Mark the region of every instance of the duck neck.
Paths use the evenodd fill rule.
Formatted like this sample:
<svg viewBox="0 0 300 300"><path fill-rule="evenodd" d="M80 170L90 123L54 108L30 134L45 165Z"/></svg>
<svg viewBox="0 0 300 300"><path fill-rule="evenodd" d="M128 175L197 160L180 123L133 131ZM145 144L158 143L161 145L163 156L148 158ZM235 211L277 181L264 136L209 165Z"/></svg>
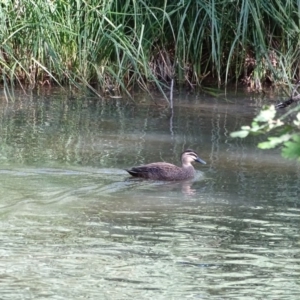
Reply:
<svg viewBox="0 0 300 300"><path fill-rule="evenodd" d="M187 169L191 168L194 169L194 168L190 162L182 162L182 168Z"/></svg>

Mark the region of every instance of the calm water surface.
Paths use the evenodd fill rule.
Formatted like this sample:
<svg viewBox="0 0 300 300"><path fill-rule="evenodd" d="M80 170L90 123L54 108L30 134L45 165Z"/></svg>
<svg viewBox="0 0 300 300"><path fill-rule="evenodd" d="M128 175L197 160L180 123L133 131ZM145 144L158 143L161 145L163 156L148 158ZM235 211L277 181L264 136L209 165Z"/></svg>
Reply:
<svg viewBox="0 0 300 300"><path fill-rule="evenodd" d="M103 101L92 97L70 99L56 91L33 96L17 95L14 104L0 100L0 222L1 226L0 241L0 299L300 299L300 166L293 161L283 160L277 151L261 151L255 147L260 138L241 140L229 138L229 133L250 122L263 101L246 95L228 94L226 99L203 96L177 96L173 115L161 104L139 97L135 104L125 99L111 99ZM166 161L178 164L181 151L191 147L207 162L207 166L197 165L197 177L194 181L171 183L137 180L130 180L124 168L152 161Z"/></svg>

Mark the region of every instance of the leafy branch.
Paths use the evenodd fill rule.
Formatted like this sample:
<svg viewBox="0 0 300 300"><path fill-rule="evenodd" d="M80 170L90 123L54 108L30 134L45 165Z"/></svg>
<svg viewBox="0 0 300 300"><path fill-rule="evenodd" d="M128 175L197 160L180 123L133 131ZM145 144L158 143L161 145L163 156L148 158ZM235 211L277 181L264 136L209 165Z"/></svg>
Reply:
<svg viewBox="0 0 300 300"><path fill-rule="evenodd" d="M276 110L273 104L272 106L265 106L261 111L258 116L254 118L250 126L242 126L240 131L232 132L230 137L237 138L245 138L250 134L254 135L269 134L270 132L275 133L275 136L269 136L266 141L262 142L258 144L258 148L263 149L269 149L281 146L281 153L283 157L291 159L296 159L300 160L300 112L296 115L293 121L288 124L286 120L288 116L296 111L300 111L300 106L294 107L296 108L290 110L285 114L278 118L276 118Z"/></svg>

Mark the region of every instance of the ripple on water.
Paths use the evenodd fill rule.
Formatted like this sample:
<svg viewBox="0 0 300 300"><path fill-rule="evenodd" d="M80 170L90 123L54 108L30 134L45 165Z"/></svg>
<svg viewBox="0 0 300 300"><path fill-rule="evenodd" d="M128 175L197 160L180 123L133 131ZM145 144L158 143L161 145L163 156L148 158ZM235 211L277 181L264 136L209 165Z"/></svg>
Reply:
<svg viewBox="0 0 300 300"><path fill-rule="evenodd" d="M193 194L183 193L184 183L168 183L128 180L123 171L116 172L80 169L76 170L36 169L7 170L0 172L1 199L0 206L2 228L0 254L3 259L0 269L2 275L0 283L1 296L8 299L27 298L55 298L74 299L82 297L116 299L173 299L193 298L204 299L223 299L260 298L273 299L275 294L279 298L297 299L299 292L299 222L300 210L269 201L267 205L258 206L228 195L226 189L212 194L211 190L215 181L211 179L192 182L190 187L195 190Z"/></svg>

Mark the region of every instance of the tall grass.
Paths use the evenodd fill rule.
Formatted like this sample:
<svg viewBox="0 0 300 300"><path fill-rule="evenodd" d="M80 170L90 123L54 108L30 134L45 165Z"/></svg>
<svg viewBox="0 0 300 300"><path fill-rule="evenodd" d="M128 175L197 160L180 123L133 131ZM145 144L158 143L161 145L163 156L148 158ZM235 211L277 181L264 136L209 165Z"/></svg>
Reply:
<svg viewBox="0 0 300 300"><path fill-rule="evenodd" d="M103 95L107 89L117 88L129 93L136 85L146 90L155 86L163 91L173 78L179 84L186 84L192 87L200 86L205 80L219 85L242 81L257 89L265 82L276 84L300 78L300 44L300 1L290 0L274 0L270 1L256 0L183 0L177 1L139 0L88 0L65 1L59 0L29 0L19 1L7 0L0 3L0 66L3 86L18 84L25 89L47 84L55 84L89 88L99 95Z"/></svg>

